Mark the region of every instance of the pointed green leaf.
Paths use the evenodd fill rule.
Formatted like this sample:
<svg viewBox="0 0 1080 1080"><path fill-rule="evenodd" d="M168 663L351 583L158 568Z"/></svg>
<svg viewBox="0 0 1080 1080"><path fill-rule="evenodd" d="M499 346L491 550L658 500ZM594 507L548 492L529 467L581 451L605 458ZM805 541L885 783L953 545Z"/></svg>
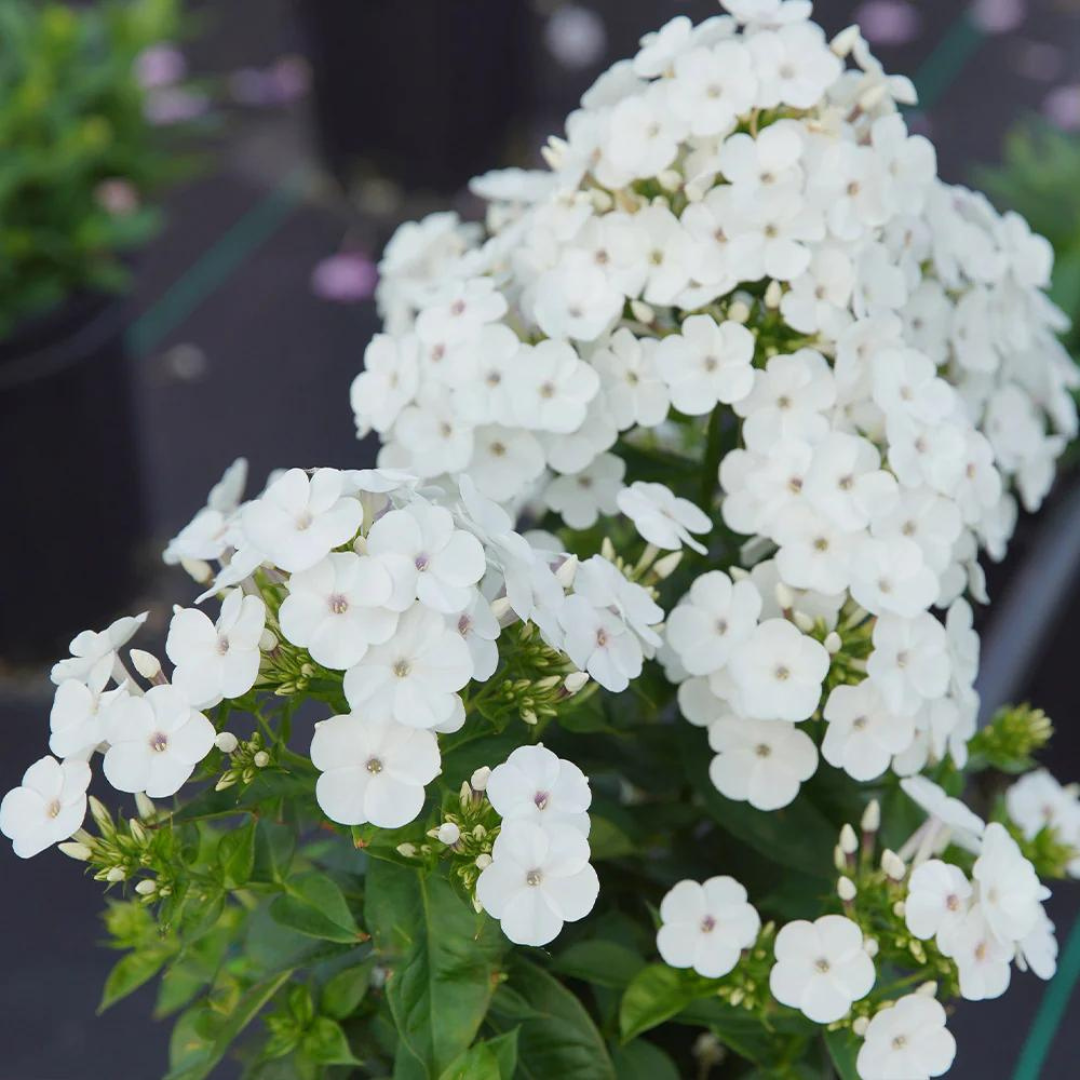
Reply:
<svg viewBox="0 0 1080 1080"><path fill-rule="evenodd" d="M275 922L308 936L341 943L357 943L361 935L348 904L338 885L328 876L315 870L288 879L285 894L274 898L270 906L270 914Z"/></svg>

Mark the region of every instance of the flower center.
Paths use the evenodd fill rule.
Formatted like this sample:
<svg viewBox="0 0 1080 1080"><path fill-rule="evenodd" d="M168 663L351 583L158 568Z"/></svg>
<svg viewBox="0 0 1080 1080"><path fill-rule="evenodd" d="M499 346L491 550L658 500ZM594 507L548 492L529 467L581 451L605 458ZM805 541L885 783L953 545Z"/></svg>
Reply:
<svg viewBox="0 0 1080 1080"><path fill-rule="evenodd" d="M538 810L542 811L545 810L550 800L550 793L542 791L537 791L534 797L534 803Z"/></svg>
<svg viewBox="0 0 1080 1080"><path fill-rule="evenodd" d="M539 391L541 398L550 400L555 397L556 390L554 385L550 382L545 382L540 386Z"/></svg>
<svg viewBox="0 0 1080 1080"><path fill-rule="evenodd" d="M313 523L313 516L307 509L297 516L295 524L297 531L306 531Z"/></svg>
<svg viewBox="0 0 1080 1080"><path fill-rule="evenodd" d="M163 753L168 748L168 736L162 732L156 732L150 737L149 744L151 750L156 753Z"/></svg>
<svg viewBox="0 0 1080 1080"><path fill-rule="evenodd" d="M814 963L814 967L821 973L828 973L831 969L831 965L828 959L823 957L817 959Z"/></svg>
<svg viewBox="0 0 1080 1080"><path fill-rule="evenodd" d="M221 635L218 639L217 650L220 655L224 656L228 654L230 649L230 643L229 638L225 635Z"/></svg>
<svg viewBox="0 0 1080 1080"><path fill-rule="evenodd" d="M466 305L464 301L459 299L451 303L450 310L451 315L456 316L460 316L466 312Z"/></svg>
<svg viewBox="0 0 1080 1080"><path fill-rule="evenodd" d="M945 905L948 910L952 912L958 911L960 907L960 901L958 896L954 894L949 894L946 899Z"/></svg>
<svg viewBox="0 0 1080 1080"><path fill-rule="evenodd" d="M772 753L772 748L767 744L762 743L757 745L754 752L759 757L764 759L770 757Z"/></svg>
<svg viewBox="0 0 1080 1080"><path fill-rule="evenodd" d="M332 594L329 598L328 602L330 611L334 614L341 615L347 612L349 604L345 596L340 594Z"/></svg>
<svg viewBox="0 0 1080 1080"><path fill-rule="evenodd" d="M61 802L57 799L48 804L47 813L48 817L55 819L61 813L62 807Z"/></svg>
<svg viewBox="0 0 1080 1080"><path fill-rule="evenodd" d="M404 659L400 659L393 664L392 671L395 676L399 678L404 678L408 676L410 672L410 665L408 661Z"/></svg>
<svg viewBox="0 0 1080 1080"><path fill-rule="evenodd" d="M719 619L715 624L715 631L720 636L726 635L729 629L729 625L725 619Z"/></svg>
<svg viewBox="0 0 1080 1080"><path fill-rule="evenodd" d="M490 446L490 450L493 456L498 457L506 456L507 450L505 444L499 441L495 441Z"/></svg>
<svg viewBox="0 0 1080 1080"><path fill-rule="evenodd" d="M602 628L597 630L596 635L596 643L597 647L602 648L606 647L608 640L608 635L605 629Z"/></svg>
<svg viewBox="0 0 1080 1080"><path fill-rule="evenodd" d="M716 919L711 915L706 915L702 920L700 926L701 932L707 934L713 932L716 926Z"/></svg>
<svg viewBox="0 0 1080 1080"><path fill-rule="evenodd" d="M780 664L775 668L774 675L777 681L784 682L790 678L791 671L785 664Z"/></svg>
<svg viewBox="0 0 1080 1080"><path fill-rule="evenodd" d="M865 716L859 716L854 720L852 725L854 729L860 731L866 728L869 719Z"/></svg>
<svg viewBox="0 0 1080 1080"><path fill-rule="evenodd" d="M417 571L422 573L426 571L430 564L430 558L425 552L417 555L414 561L414 565Z"/></svg>
<svg viewBox="0 0 1080 1080"><path fill-rule="evenodd" d="M528 872L526 876L526 883L531 887L538 887L542 882L544 877L540 869L533 869Z"/></svg>
<svg viewBox="0 0 1080 1080"><path fill-rule="evenodd" d="M468 614L462 614L459 618L457 625L459 633L463 636L467 635L472 630L472 620Z"/></svg>
<svg viewBox="0 0 1080 1080"><path fill-rule="evenodd" d="M900 1034L893 1038L891 1045L892 1045L893 1049L898 1051L903 1049L906 1045L908 1040L906 1035Z"/></svg>

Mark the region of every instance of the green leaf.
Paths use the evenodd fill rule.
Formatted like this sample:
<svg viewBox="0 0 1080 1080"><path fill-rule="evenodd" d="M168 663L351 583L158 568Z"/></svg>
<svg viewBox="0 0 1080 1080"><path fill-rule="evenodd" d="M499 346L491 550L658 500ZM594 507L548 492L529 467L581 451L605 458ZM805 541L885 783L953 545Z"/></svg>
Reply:
<svg viewBox="0 0 1080 1080"><path fill-rule="evenodd" d="M292 978L293 972L289 969L254 985L242 996L216 1032L211 1043L200 1047L193 1040L194 1048L192 1053L182 1058L178 1065L167 1074L165 1080L204 1080L222 1059L232 1044L280 989Z"/></svg>
<svg viewBox="0 0 1080 1080"><path fill-rule="evenodd" d="M509 945L492 920L476 914L469 903L454 891L447 881L415 868L378 860L369 865L365 896L365 912L379 956L388 958L392 969L386 985L386 996L400 1040L395 1074L437 1077L471 1045L487 1013L497 979L497 963Z"/></svg>
<svg viewBox="0 0 1080 1080"><path fill-rule="evenodd" d="M543 969L516 955L510 968L508 981L496 992L489 1021L497 1030L506 1030L518 1023L518 1061L517 1080L615 1080L615 1070L602 1037L579 999Z"/></svg>
<svg viewBox="0 0 1080 1080"><path fill-rule="evenodd" d="M710 815L719 826L775 863L817 879L830 880L833 873L832 854L838 829L804 796L800 796L790 805L780 810L768 812L759 811L745 803L733 801L722 796L710 780L708 773L710 759L702 731L682 723L679 727L678 739L686 773Z"/></svg>
<svg viewBox="0 0 1080 1080"><path fill-rule="evenodd" d="M240 827L224 834L219 841L218 850L218 863L222 870L225 887L231 889L242 888L251 878L254 862L255 821L253 820Z"/></svg>
<svg viewBox="0 0 1080 1080"><path fill-rule="evenodd" d="M619 1016L620 1033L624 1042L628 1042L645 1032L675 1017L698 998L714 994L716 983L661 964L648 965L636 975L627 988L622 999Z"/></svg>
<svg viewBox="0 0 1080 1080"><path fill-rule="evenodd" d="M498 1060L486 1044L481 1042L464 1053L440 1075L439 1080L502 1080Z"/></svg>
<svg viewBox="0 0 1080 1080"><path fill-rule="evenodd" d="M586 981L594 985L623 990L645 965L645 961L634 951L625 946L601 939L595 939L574 944L559 954L552 965L552 969L561 974Z"/></svg>
<svg viewBox="0 0 1080 1080"><path fill-rule="evenodd" d="M286 884L286 893L273 899L269 912L275 922L308 936L341 943L356 943L362 936L343 893L333 879L317 871L310 871L290 879Z"/></svg>
<svg viewBox="0 0 1080 1080"><path fill-rule="evenodd" d="M593 815L591 821L589 839L592 861L601 861L635 854L635 845L626 833L605 817Z"/></svg>
<svg viewBox="0 0 1080 1080"><path fill-rule="evenodd" d="M252 881L271 884L284 882L293 857L296 839L296 829L290 825L261 818L257 823L254 840L254 857L251 877Z"/></svg>
<svg viewBox="0 0 1080 1080"><path fill-rule="evenodd" d="M112 969L107 977L97 1012L101 1013L151 980L160 970L170 955L169 951L162 949L151 951L133 952L123 957Z"/></svg>
<svg viewBox="0 0 1080 1080"><path fill-rule="evenodd" d="M679 1080L678 1068L669 1056L657 1046L644 1040L636 1040L628 1044L612 1047L612 1058L618 1080Z"/></svg>
<svg viewBox="0 0 1080 1080"><path fill-rule="evenodd" d="M358 1065L362 1063L352 1054L348 1040L341 1026L334 1020L325 1016L317 1016L305 1033L302 1042L302 1049L313 1061L325 1065Z"/></svg>
<svg viewBox="0 0 1080 1080"><path fill-rule="evenodd" d="M829 1054L840 1080L859 1080L859 1073L855 1065L860 1043L850 1030L839 1029L834 1031L826 1031L823 1037Z"/></svg>
<svg viewBox="0 0 1080 1080"><path fill-rule="evenodd" d="M338 972L329 979L322 988L320 999L320 1008L323 1013L337 1020L344 1020L354 1013L366 996L370 986L371 972L374 965L374 958L370 957L360 963Z"/></svg>

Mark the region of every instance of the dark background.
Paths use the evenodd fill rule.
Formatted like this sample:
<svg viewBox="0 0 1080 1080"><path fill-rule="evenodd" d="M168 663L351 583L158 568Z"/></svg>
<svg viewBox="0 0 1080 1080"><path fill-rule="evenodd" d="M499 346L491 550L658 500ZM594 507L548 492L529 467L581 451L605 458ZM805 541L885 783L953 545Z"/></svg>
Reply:
<svg viewBox="0 0 1080 1080"><path fill-rule="evenodd" d="M202 503L207 489L236 455L248 456L256 486L274 466L325 464L352 467L370 463L375 446L354 440L347 390L377 323L373 302L333 303L312 294L311 275L320 261L346 244L376 255L395 221L448 203L470 213L469 197L452 191L462 158L478 171L502 163L527 161L603 66L634 51L637 38L681 10L701 18L717 11L715 3L668 0L533 0L220 0L198 6L205 32L185 48L196 73L218 76L224 124L211 142L206 172L168 197L169 225L140 261L128 328L149 536L140 595L117 599L123 611L152 610L151 631L161 631L171 603L191 594L182 574L157 568L156 552ZM0 859L0 1080L151 1080L164 1072L168 1027L151 1022L153 992L138 993L98 1019L93 1010L113 956L99 948L101 889L55 850L23 865L4 843ZM966 181L974 164L995 161L1006 128L1024 112L1052 109L1059 120L1080 72L1080 1L1005 0L977 5L974 22L962 0L926 0L901 6L920 24L908 41L875 48L890 69L918 77L925 106L911 121L934 137L945 179ZM1068 610L1077 557L1076 500L1064 484L1041 525L1026 525L1013 554L1019 575L1002 581L984 645L989 702L1030 696L1057 718L1060 734L1050 763L1062 777L1080 776L1080 738L1074 730L1078 700L1070 666L1078 644ZM1066 1079L1078 1074L1074 958L1051 988L1018 973L1007 997L961 1008L952 1024L961 1048L953 1077L993 1079L1036 1075L1014 1071L1034 1016L1066 1012L1041 1076ZM16 784L25 766L44 752L51 692L44 668L0 664L1 792ZM285 104L236 105L235 73L307 51L312 58L315 93ZM338 120L405 186L367 177L347 194L332 172L342 158L326 151L327 114L316 107L329 94ZM856 9L881 35L896 30L897 5L820 0L816 15L831 33L847 25ZM1031 585L1023 569L1059 559L1052 599L1068 601L1040 635L1031 623ZM1080 888L1061 885L1050 907L1064 947L1080 903ZM26 566L0 568L0 574L36 575L43 604L63 610L27 539ZM1020 22L1007 32L985 34L977 19L1007 18L1013 8ZM601 42L597 59L576 67L565 59L594 40ZM351 13L351 32L324 33L334 20ZM18 530L18 507L6 506L0 526ZM571 29L569 45L550 44L559 27ZM433 176L443 191L421 190Z"/></svg>

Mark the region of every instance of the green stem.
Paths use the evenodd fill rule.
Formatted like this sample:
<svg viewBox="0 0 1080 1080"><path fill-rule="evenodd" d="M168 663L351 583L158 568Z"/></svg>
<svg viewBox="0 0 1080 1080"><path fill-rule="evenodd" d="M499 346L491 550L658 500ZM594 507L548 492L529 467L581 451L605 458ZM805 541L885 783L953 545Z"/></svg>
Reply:
<svg viewBox="0 0 1080 1080"><path fill-rule="evenodd" d="M710 416L698 504L711 518L716 489L718 484L718 470L723 450L723 435L722 428L723 406L717 405Z"/></svg>

